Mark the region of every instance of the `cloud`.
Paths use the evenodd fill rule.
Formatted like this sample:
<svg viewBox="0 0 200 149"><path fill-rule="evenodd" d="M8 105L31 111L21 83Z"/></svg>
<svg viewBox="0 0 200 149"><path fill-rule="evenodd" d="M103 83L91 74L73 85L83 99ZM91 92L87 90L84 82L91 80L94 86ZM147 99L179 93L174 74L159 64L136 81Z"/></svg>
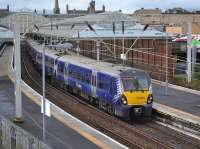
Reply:
<svg viewBox="0 0 200 149"><path fill-rule="evenodd" d="M97 9L102 9L102 5L105 4L106 8L106 10L122 10L125 12L131 12L135 11L135 10L143 7L146 8L159 8L164 9L176 7L182 7L188 9L196 9L200 8L200 5L199 0L138 0L96 0L96 5ZM36 9L40 10L45 9L52 10L54 6L54 0L0 0L0 7L5 8L7 4L9 4L12 11L13 10L17 10L23 8ZM72 9L87 9L88 5L91 0L59 0L60 7L63 13L64 11L65 13L66 5L68 2L69 4L69 8Z"/></svg>

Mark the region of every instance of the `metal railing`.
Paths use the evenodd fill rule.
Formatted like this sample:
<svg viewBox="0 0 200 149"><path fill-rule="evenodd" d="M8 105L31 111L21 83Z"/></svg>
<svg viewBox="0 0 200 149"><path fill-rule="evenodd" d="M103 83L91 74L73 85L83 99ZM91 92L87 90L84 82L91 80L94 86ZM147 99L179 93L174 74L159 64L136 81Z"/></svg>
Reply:
<svg viewBox="0 0 200 149"><path fill-rule="evenodd" d="M4 43L3 42L0 46L0 58L2 56L4 51L6 47L6 44Z"/></svg>
<svg viewBox="0 0 200 149"><path fill-rule="evenodd" d="M0 148L7 149L50 149L52 148L40 141L36 138L30 134L14 124L2 116L0 114Z"/></svg>

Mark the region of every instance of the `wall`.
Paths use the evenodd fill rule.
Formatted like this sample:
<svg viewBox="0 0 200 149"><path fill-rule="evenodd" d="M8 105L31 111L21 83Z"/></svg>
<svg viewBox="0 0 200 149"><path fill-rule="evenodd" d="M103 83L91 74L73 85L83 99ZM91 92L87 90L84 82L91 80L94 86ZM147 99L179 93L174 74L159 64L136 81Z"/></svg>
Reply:
<svg viewBox="0 0 200 149"><path fill-rule="evenodd" d="M31 148L35 148L50 149L50 147L45 144L34 137L30 134L24 131L24 130L17 126L12 123L6 119L2 116L0 114L0 148L11 149L20 149Z"/></svg>
<svg viewBox="0 0 200 149"><path fill-rule="evenodd" d="M159 25L157 24L164 25L162 24L169 25L173 25L177 26L178 25L182 27L183 28L182 33L187 33L187 23L190 22L192 23L192 33L195 34L199 34L200 32L200 14L163 14L153 13L149 14L145 13L137 13L132 16L135 17L137 21L143 24L148 24Z"/></svg>
<svg viewBox="0 0 200 149"><path fill-rule="evenodd" d="M178 27L176 26L167 26L166 29L167 34L168 33L172 33L175 34L173 33L178 34L182 34L183 32L183 27L179 26Z"/></svg>

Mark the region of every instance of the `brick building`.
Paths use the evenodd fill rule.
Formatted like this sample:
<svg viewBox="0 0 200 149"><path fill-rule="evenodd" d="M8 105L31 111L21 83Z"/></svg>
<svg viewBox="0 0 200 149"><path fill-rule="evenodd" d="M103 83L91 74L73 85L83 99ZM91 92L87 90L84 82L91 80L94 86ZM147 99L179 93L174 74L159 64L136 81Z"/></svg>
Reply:
<svg viewBox="0 0 200 149"><path fill-rule="evenodd" d="M125 62L125 64L131 67L142 69L146 71L155 79L161 80L165 81L166 69L166 38L169 38L164 34L154 30L146 30L143 34L141 29L136 31L134 28L134 34L132 29L125 30L125 34L122 34L121 31L116 31L116 35L112 34L112 31L108 32L105 34L103 30L99 31L95 31L98 36L93 35L89 30L80 32L79 36L81 53L83 55L91 58L96 59L97 44L96 40L101 40L100 49L100 59L103 60L117 63L122 65L122 61L119 56L122 54L123 48L123 37L124 39L124 46L125 52L128 51L134 42L136 43L132 48L127 54L127 59ZM176 62L171 50L170 45L167 50L168 50L168 72L169 80L172 80L174 75L174 67ZM115 42L116 60L115 62L114 55L114 44ZM139 40L136 39L140 36ZM115 35L115 41L113 40ZM137 40L137 42L134 41Z"/></svg>

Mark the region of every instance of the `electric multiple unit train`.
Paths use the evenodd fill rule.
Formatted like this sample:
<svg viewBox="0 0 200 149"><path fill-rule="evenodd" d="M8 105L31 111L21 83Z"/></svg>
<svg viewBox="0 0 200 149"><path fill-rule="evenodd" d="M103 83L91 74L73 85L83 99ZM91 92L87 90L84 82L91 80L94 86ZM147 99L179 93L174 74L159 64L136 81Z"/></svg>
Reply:
<svg viewBox="0 0 200 149"><path fill-rule="evenodd" d="M126 119L131 119L135 117L142 116L151 116L152 110L153 97L152 90L151 79L147 73L141 70L114 64L106 62L98 62L95 60L87 58L88 57L78 56L74 53L64 55L60 55L59 52L53 49L46 49L45 60L46 76L55 79L61 86L66 88L70 91L84 97L84 99L96 105L101 109L103 109L109 113L116 116ZM29 51L31 57L34 62L39 70L41 71L42 67L42 45L31 42L31 48Z"/></svg>

